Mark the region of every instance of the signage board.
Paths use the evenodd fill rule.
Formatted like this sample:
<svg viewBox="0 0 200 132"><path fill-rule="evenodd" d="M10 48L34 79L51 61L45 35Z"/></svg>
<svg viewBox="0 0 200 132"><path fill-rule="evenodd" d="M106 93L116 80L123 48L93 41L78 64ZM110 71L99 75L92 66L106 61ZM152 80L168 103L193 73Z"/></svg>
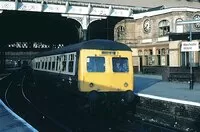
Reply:
<svg viewBox="0 0 200 132"><path fill-rule="evenodd" d="M199 42L197 41L190 41L188 42L182 42L181 48L181 52L185 52L194 51L199 51Z"/></svg>

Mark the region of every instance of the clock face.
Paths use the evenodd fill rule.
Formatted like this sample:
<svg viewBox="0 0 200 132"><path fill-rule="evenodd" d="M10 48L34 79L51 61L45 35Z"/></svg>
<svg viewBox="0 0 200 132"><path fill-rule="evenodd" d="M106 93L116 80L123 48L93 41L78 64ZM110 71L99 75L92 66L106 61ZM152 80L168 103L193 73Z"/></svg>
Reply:
<svg viewBox="0 0 200 132"><path fill-rule="evenodd" d="M151 19L146 19L143 24L143 29L145 33L149 33L151 29L150 20Z"/></svg>
<svg viewBox="0 0 200 132"><path fill-rule="evenodd" d="M197 30L200 30L200 23L195 23L194 26ZM197 14L192 18L195 20L200 20L200 15L198 14Z"/></svg>

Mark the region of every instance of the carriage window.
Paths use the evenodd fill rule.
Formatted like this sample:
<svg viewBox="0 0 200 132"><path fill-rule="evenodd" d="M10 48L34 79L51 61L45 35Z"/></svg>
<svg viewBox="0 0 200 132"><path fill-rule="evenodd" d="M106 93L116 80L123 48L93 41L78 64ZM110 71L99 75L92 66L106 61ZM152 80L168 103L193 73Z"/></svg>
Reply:
<svg viewBox="0 0 200 132"><path fill-rule="evenodd" d="M118 58L114 57L116 58L112 58L113 70L113 72L128 72L129 71L128 64L128 58Z"/></svg>
<svg viewBox="0 0 200 132"><path fill-rule="evenodd" d="M87 71L90 72L105 72L105 58L103 57L87 57Z"/></svg>
<svg viewBox="0 0 200 132"><path fill-rule="evenodd" d="M42 69L44 69L44 60L42 63Z"/></svg>
<svg viewBox="0 0 200 132"><path fill-rule="evenodd" d="M68 68L68 72L73 72L73 61L69 61Z"/></svg>
<svg viewBox="0 0 200 132"><path fill-rule="evenodd" d="M73 72L74 62L74 54L70 54L68 57L69 57L68 60L69 58L68 65L68 72Z"/></svg>
<svg viewBox="0 0 200 132"><path fill-rule="evenodd" d="M67 56L65 54L63 59L62 66L62 71L66 71L66 64Z"/></svg>
<svg viewBox="0 0 200 132"><path fill-rule="evenodd" d="M51 68L51 61L47 62L49 63L48 66L48 70L52 69Z"/></svg>
<svg viewBox="0 0 200 132"><path fill-rule="evenodd" d="M52 70L55 70L55 61L53 61L52 64Z"/></svg>
<svg viewBox="0 0 200 132"><path fill-rule="evenodd" d="M40 69L40 62L38 62L38 69Z"/></svg>
<svg viewBox="0 0 200 132"><path fill-rule="evenodd" d="M36 63L36 67L38 70L39 64L39 62Z"/></svg>
<svg viewBox="0 0 200 132"><path fill-rule="evenodd" d="M38 67L38 62L36 62L36 70Z"/></svg>
<svg viewBox="0 0 200 132"><path fill-rule="evenodd" d="M47 69L47 60L45 63L45 69Z"/></svg>
<svg viewBox="0 0 200 132"><path fill-rule="evenodd" d="M57 55L56 64L56 71L60 70L58 69L59 57Z"/></svg>

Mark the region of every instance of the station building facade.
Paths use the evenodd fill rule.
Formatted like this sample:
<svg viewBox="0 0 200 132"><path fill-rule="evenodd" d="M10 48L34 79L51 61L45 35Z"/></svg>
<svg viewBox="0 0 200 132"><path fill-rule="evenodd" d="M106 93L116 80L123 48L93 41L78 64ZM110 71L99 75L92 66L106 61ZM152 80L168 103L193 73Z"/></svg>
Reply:
<svg viewBox="0 0 200 132"><path fill-rule="evenodd" d="M195 67L200 67L200 52L197 51L192 53L190 56L189 52L181 52L181 43L184 41L188 41L187 38L189 35L190 28L189 25L178 25L177 22L182 21L196 20L200 20L200 9L188 8L168 8L161 10L148 12L137 14L134 19L127 19L123 20L116 24L114 31L114 40L126 44L132 48L133 59L134 67L139 71L144 70L141 68L156 67L161 69L164 67L188 67L190 63L190 57L193 63L191 64ZM193 34L196 33L195 40L199 42L198 35L200 40L200 36L200 23L192 25L191 29ZM170 38L174 34L178 35L177 39L174 37Z"/></svg>

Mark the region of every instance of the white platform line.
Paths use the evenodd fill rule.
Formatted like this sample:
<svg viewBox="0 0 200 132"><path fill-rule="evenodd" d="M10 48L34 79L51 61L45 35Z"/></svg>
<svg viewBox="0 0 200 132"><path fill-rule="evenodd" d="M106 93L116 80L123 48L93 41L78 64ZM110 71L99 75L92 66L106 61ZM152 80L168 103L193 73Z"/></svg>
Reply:
<svg viewBox="0 0 200 132"><path fill-rule="evenodd" d="M0 104L2 104L4 108L16 118L26 126L34 132L39 132L29 124L23 119L16 114L12 111L0 100Z"/></svg>
<svg viewBox="0 0 200 132"><path fill-rule="evenodd" d="M134 93L139 96L153 99L165 101L172 102L176 103L189 105L196 106L200 107L200 103L196 102L182 100L169 98L156 96L154 95L144 94L138 93Z"/></svg>

